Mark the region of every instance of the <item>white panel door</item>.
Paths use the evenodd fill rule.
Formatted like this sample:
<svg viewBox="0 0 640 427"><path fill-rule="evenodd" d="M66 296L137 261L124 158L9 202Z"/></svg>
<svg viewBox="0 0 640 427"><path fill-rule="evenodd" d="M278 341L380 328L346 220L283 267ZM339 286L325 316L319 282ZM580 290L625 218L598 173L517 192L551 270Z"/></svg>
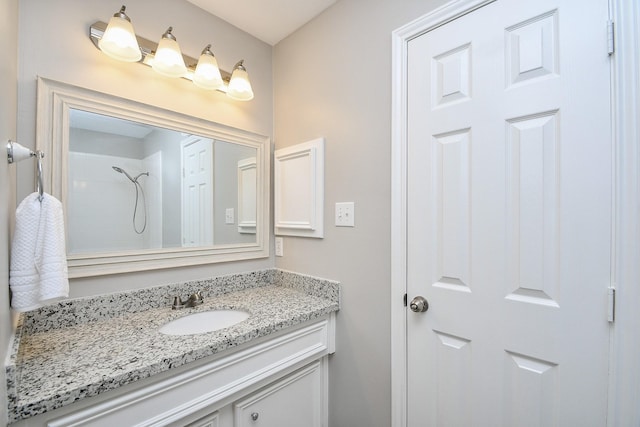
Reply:
<svg viewBox="0 0 640 427"><path fill-rule="evenodd" d="M430 302L428 312L415 313L407 309L408 425L412 427L435 426L605 426L607 412L609 325L607 318L607 290L610 278L612 153L609 98L609 66L606 43L607 1L543 0L530 1L498 0L408 42L408 117L407 288L409 301L420 294Z"/></svg>
<svg viewBox="0 0 640 427"><path fill-rule="evenodd" d="M213 140L197 136L192 136L182 142L182 158L183 166L182 189L182 233L183 247L209 246L213 245L214 204L213 199L214 194L213 173Z"/></svg>

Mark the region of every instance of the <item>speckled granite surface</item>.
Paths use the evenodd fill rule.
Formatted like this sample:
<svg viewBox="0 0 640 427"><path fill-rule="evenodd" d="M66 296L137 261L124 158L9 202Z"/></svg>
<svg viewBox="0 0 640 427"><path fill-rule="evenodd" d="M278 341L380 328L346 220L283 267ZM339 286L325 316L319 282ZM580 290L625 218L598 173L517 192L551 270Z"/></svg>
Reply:
<svg viewBox="0 0 640 427"><path fill-rule="evenodd" d="M215 354L250 341L338 310L340 299L339 286L337 282L275 269L268 269L198 281L160 286L129 292L65 301L21 315L6 370L9 419L13 422L52 410L74 402ZM218 308L242 309L250 313L249 319L227 328L202 334L185 336L170 336L159 333L158 328L166 322L188 314ZM195 308L171 310L172 297L179 294L184 298L196 290L201 290L205 303Z"/></svg>

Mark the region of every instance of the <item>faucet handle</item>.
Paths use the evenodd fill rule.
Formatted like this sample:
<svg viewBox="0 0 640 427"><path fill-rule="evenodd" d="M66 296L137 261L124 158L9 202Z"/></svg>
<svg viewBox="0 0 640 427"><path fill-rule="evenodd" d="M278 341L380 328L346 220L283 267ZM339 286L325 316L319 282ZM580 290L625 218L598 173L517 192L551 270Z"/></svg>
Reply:
<svg viewBox="0 0 640 427"><path fill-rule="evenodd" d="M197 291L190 296L188 302L190 306L194 306L199 305L203 303L203 299L202 295L200 291Z"/></svg>
<svg viewBox="0 0 640 427"><path fill-rule="evenodd" d="M175 296L174 299L172 307L172 309L182 309L184 306L185 305L181 299L180 296Z"/></svg>

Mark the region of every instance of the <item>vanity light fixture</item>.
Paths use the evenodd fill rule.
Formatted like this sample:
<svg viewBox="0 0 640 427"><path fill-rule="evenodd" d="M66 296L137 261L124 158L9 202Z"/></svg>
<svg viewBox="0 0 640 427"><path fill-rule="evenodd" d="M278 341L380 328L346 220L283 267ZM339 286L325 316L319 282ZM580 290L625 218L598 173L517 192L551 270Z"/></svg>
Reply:
<svg viewBox="0 0 640 427"><path fill-rule="evenodd" d="M227 95L234 99L242 101L247 101L253 99L254 95L251 86L246 69L243 65L243 60L240 60L235 66L228 86Z"/></svg>
<svg viewBox="0 0 640 427"><path fill-rule="evenodd" d="M123 61L132 62L139 62L151 67L157 72L168 77L181 77L192 81L196 86L208 90L216 90L227 93L230 98L241 101L248 101L254 97L247 71L243 64L245 60L241 60L234 66L233 74L219 69L210 44L205 47L198 60L182 54L176 39L172 32L173 28L169 27L158 44L135 35L130 19L125 13L125 5L110 19L109 24L99 21L90 26L90 38L96 47L112 58Z"/></svg>
<svg viewBox="0 0 640 427"><path fill-rule="evenodd" d="M117 60L128 62L137 62L142 58L142 54L136 38L134 30L129 17L125 13L125 6L123 5L120 10L110 19L103 36L98 43L98 47L107 55Z"/></svg>
<svg viewBox="0 0 640 427"><path fill-rule="evenodd" d="M172 33L173 28L169 27L163 35L158 45L153 61L152 66L153 70L167 77L181 77L186 74L187 70L180 48L175 37Z"/></svg>
<svg viewBox="0 0 640 427"><path fill-rule="evenodd" d="M206 46L202 52L195 70L193 78L193 83L199 87L208 90L212 90L220 88L223 84L222 77L215 57L211 50L211 44Z"/></svg>

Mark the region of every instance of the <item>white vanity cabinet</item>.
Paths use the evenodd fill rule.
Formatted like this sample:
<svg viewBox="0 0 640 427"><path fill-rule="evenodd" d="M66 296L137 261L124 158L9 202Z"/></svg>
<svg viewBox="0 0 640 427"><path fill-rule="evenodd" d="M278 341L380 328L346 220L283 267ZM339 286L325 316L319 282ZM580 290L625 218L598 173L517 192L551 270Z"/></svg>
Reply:
<svg viewBox="0 0 640 427"><path fill-rule="evenodd" d="M324 317L289 328L245 344L233 350L224 351L217 356L148 378L90 398L14 423L10 427L60 427L83 426L100 427L127 426L150 427L166 426L177 427L320 427L328 425L328 355L335 351L335 312Z"/></svg>

